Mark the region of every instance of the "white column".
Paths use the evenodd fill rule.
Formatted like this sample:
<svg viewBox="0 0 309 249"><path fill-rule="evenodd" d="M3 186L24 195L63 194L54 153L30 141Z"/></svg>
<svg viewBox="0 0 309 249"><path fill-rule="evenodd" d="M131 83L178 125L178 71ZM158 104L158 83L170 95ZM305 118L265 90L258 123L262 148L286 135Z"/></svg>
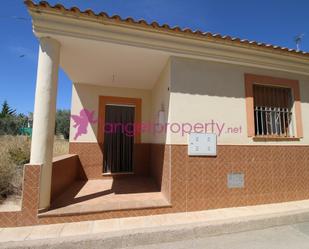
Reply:
<svg viewBox="0 0 309 249"><path fill-rule="evenodd" d="M40 43L38 63L34 111L31 150L30 164L37 165L42 165L41 171L39 205L40 209L48 208L50 204L51 183L53 148L55 124L56 103L58 79L58 74L60 51L60 43L52 38L44 37L40 39Z"/></svg>

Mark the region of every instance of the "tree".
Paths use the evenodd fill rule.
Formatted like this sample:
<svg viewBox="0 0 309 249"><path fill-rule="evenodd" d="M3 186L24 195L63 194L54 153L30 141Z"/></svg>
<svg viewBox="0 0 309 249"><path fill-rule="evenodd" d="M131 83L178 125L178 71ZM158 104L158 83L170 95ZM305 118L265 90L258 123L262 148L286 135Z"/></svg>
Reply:
<svg viewBox="0 0 309 249"><path fill-rule="evenodd" d="M25 127L25 124L27 124L27 117L23 115L19 114L14 116L7 115L3 117L0 117L0 135L20 135L21 133L21 128Z"/></svg>
<svg viewBox="0 0 309 249"><path fill-rule="evenodd" d="M16 115L16 110L11 108L6 100L2 103L2 108L0 114L0 135L18 135L19 131L22 126L23 122L25 122L25 117L21 115Z"/></svg>
<svg viewBox="0 0 309 249"><path fill-rule="evenodd" d="M7 101L5 100L2 105L2 109L0 113L0 118L9 117L14 117L16 114L16 109L12 109L9 105Z"/></svg>
<svg viewBox="0 0 309 249"><path fill-rule="evenodd" d="M63 135L65 139L67 139L69 138L70 122L70 111L68 110L57 110L56 117L56 130L55 128L56 134L61 134Z"/></svg>

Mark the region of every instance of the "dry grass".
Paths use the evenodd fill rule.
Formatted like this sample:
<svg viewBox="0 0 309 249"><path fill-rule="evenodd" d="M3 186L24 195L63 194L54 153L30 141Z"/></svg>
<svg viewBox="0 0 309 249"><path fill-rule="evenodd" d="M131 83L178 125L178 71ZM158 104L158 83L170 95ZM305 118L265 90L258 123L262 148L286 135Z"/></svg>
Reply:
<svg viewBox="0 0 309 249"><path fill-rule="evenodd" d="M29 145L30 147L30 140L28 137L24 136L17 136L3 135L5 136L0 136L0 152L5 151L9 148L14 147L24 147L25 145Z"/></svg>
<svg viewBox="0 0 309 249"><path fill-rule="evenodd" d="M64 155L69 153L69 142L67 140L61 139L55 139L54 144L54 148L53 153L54 157L57 156Z"/></svg>
<svg viewBox="0 0 309 249"><path fill-rule="evenodd" d="M25 136L0 136L0 201L10 195L21 195L22 185L23 165L29 162L30 156L30 144L31 142L29 138ZM69 143L67 140L59 139L55 139L54 144L54 156L60 156L58 155L68 154L69 148Z"/></svg>
<svg viewBox="0 0 309 249"><path fill-rule="evenodd" d="M1 136L0 139L0 200L5 198L10 195L20 195L22 188L22 174L23 164L29 162L30 152L30 141L27 137L23 136Z"/></svg>

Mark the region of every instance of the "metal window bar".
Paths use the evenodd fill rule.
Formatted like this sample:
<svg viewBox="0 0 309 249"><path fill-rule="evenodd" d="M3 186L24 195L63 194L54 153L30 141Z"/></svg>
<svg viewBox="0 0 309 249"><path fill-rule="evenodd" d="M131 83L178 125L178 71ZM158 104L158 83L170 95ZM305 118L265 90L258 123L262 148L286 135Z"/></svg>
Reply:
<svg viewBox="0 0 309 249"><path fill-rule="evenodd" d="M290 116L291 124L289 127L290 127L290 135L291 133L294 138L294 125L292 112L290 112Z"/></svg>
<svg viewBox="0 0 309 249"><path fill-rule="evenodd" d="M254 109L255 114L255 118L256 136L271 136L290 137L294 137L294 128L292 112L287 108L273 107L259 106L255 106Z"/></svg>

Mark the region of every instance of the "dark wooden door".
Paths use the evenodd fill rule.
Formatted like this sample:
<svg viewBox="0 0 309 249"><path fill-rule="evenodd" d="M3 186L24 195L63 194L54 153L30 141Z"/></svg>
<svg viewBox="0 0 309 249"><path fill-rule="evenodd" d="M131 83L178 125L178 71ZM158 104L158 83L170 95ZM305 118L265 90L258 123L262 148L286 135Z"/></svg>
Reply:
<svg viewBox="0 0 309 249"><path fill-rule="evenodd" d="M103 173L116 173L133 172L133 157L134 135L134 126L135 106L110 105L106 105L105 112L104 140L104 160Z"/></svg>

